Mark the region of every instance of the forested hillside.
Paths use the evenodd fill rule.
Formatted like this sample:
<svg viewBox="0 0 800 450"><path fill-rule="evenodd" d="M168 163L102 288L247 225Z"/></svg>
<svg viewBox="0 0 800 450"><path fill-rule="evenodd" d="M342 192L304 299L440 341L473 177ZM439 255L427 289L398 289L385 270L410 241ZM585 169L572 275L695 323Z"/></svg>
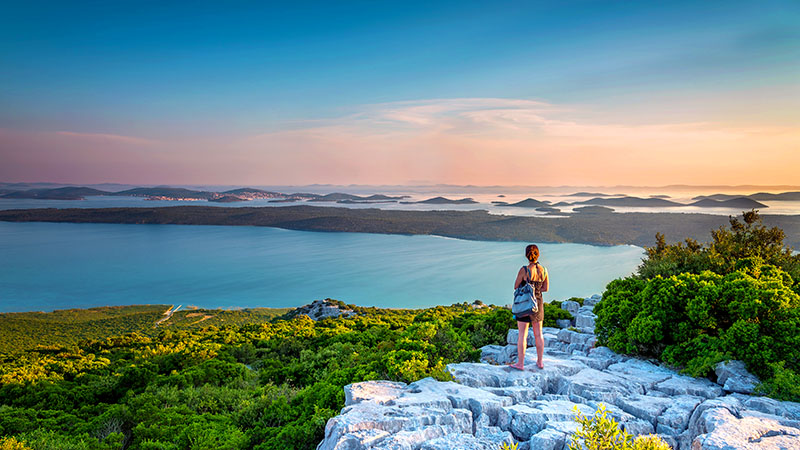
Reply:
<svg viewBox="0 0 800 450"><path fill-rule="evenodd" d="M343 385L372 378L411 381L430 376L447 380L446 363L477 360L480 346L504 342L507 330L514 324L509 311L501 308L462 304L421 310L382 310L348 305L357 315L314 321L305 316L256 324L211 326L201 329L173 326L159 327L152 337L141 333L73 343L68 339L62 344L5 354L0 365L0 448L39 449L313 449L322 438L326 420L338 413L344 403ZM143 307L130 320L149 319L163 313Z"/></svg>

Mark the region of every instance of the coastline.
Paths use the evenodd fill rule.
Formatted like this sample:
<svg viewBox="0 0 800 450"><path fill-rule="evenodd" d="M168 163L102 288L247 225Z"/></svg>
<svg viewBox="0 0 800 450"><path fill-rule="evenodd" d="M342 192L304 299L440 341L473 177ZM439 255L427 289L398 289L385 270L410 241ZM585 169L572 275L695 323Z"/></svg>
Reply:
<svg viewBox="0 0 800 450"><path fill-rule="evenodd" d="M704 243L710 236L709 231L728 224L729 217L708 214L688 213L581 213L563 217L531 217L494 215L484 210L470 211L419 211L339 208L301 205L277 208L260 207L178 206L167 207L38 209L0 210L0 221L15 222L52 222L85 223L262 226L301 231L356 232L379 234L428 235L479 241L529 241L547 243L575 243L602 246L621 245L652 246L655 242L655 234L661 232L669 243L691 238ZM800 215L774 215L762 214L766 226L777 226L785 230L787 244L800 248Z"/></svg>

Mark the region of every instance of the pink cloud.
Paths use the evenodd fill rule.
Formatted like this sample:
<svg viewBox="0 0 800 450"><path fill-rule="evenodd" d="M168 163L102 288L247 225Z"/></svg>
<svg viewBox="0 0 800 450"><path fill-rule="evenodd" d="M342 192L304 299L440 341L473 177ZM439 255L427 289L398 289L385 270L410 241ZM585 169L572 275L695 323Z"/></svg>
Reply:
<svg viewBox="0 0 800 450"><path fill-rule="evenodd" d="M332 119L294 122L282 129L259 134L162 140L102 133L54 132L26 133L0 129L3 163L0 179L30 180L35 179L88 182L102 175L103 180L142 183L291 184L329 183L342 184L403 184L415 179L458 184L577 185L754 183L771 184L793 182L800 159L800 128L794 126L734 125L712 121L662 122L638 123L606 120L603 111L522 99L466 98L410 101L364 105Z"/></svg>

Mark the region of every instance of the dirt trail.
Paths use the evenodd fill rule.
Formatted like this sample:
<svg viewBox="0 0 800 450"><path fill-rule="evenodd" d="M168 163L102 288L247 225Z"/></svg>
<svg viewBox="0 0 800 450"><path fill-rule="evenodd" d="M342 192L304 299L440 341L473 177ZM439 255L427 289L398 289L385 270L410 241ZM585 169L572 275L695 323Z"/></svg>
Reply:
<svg viewBox="0 0 800 450"><path fill-rule="evenodd" d="M155 322L155 327L159 326L161 323L171 318L173 314L177 311L183 306L179 304L176 308L171 308L164 313L165 317L162 318Z"/></svg>

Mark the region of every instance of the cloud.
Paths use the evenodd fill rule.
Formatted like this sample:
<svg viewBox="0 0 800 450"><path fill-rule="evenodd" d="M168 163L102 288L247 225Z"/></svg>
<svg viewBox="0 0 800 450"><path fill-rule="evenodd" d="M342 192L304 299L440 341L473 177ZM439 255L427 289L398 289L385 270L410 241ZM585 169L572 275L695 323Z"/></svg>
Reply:
<svg viewBox="0 0 800 450"><path fill-rule="evenodd" d="M96 133L87 133L67 131L59 131L54 134L66 137L97 142L112 142L128 144L145 145L153 145L158 141L137 137L112 134Z"/></svg>
<svg viewBox="0 0 800 450"><path fill-rule="evenodd" d="M746 175L753 178L753 165L788 157L796 163L800 162L790 151L800 143L800 130L791 127L735 126L709 122L631 124L603 122L601 112L533 100L490 98L465 98L397 102L367 105L336 118L296 125L291 129L265 133L243 139L234 146L247 153L261 151L271 154L274 162L285 167L302 166L320 182L357 183L402 182L412 179L427 179L450 183L481 184L652 183L655 176L665 183L708 182L710 178L734 180ZM536 180L529 175L531 167L537 167ZM728 173L718 173L722 160ZM764 182L773 179L774 174L764 177ZM774 170L787 177L779 167Z"/></svg>
<svg viewBox="0 0 800 450"><path fill-rule="evenodd" d="M348 110L333 118L291 122L267 132L237 136L174 137L166 141L104 133L0 131L4 164L0 178L20 180L43 179L84 182L94 174L103 174L103 181L146 183L251 184L265 185L326 183L339 184L403 184L418 179L440 183L492 185L742 184L791 183L800 164L800 128L793 126L736 125L712 121L654 122L607 120L605 112L584 106L562 105L536 100L492 98L455 98L369 104Z"/></svg>

